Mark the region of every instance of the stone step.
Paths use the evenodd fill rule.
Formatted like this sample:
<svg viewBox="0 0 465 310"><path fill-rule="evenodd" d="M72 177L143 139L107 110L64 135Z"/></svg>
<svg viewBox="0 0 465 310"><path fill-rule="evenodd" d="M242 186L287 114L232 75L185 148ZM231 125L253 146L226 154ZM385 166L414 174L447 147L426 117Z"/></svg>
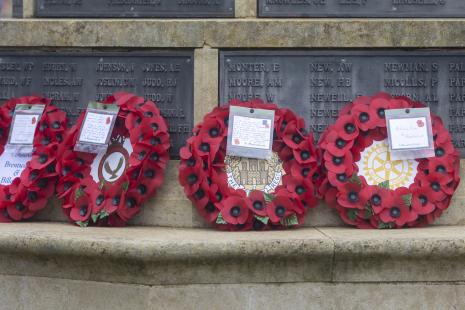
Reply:
<svg viewBox="0 0 465 310"><path fill-rule="evenodd" d="M98 228L82 229L68 224L48 223L20 223L0 226L0 274L12 276L42 277L74 280L147 285L232 284L249 283L290 283L309 282L332 283L419 282L456 282L465 281L465 230L461 227L434 227L418 229L366 231L347 228L307 228L291 231L245 232L234 233L200 229L150 228L139 227L118 229Z"/></svg>

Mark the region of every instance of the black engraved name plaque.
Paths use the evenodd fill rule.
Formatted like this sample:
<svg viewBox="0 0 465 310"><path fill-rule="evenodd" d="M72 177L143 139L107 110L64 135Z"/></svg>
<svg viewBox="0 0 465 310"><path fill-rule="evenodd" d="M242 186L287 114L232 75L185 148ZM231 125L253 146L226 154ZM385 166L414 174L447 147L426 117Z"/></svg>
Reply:
<svg viewBox="0 0 465 310"><path fill-rule="evenodd" d="M36 0L35 16L40 17L129 17L133 18L142 17L171 17L175 18L202 17L234 17L235 0L64 0Z"/></svg>
<svg viewBox="0 0 465 310"><path fill-rule="evenodd" d="M385 91L397 96L407 96L415 100L423 102L429 106L433 112L441 116L447 129L451 132L454 144L465 158L465 52L448 50L442 51L353 51L225 51L220 54L220 101L222 105L232 99L248 100L257 98L291 108L299 115L305 118L308 128L318 138L328 125L334 123L338 116L339 109L359 95L372 95L379 91Z"/></svg>
<svg viewBox="0 0 465 310"><path fill-rule="evenodd" d="M22 18L23 16L23 0L13 0L12 17L17 18Z"/></svg>
<svg viewBox="0 0 465 310"><path fill-rule="evenodd" d="M465 17L465 0L259 0L258 11L259 17Z"/></svg>
<svg viewBox="0 0 465 310"><path fill-rule="evenodd" d="M55 104L67 112L69 117L73 120L86 108L89 101L101 101L113 93L120 91L128 91L156 102L169 125L172 142L171 157L177 157L179 149L185 142L190 133L193 126L193 52L189 51L137 53L132 52L110 53L91 52L69 53L62 52L25 54L27 53L0 51L0 103L4 102L10 98L38 94L51 98Z"/></svg>

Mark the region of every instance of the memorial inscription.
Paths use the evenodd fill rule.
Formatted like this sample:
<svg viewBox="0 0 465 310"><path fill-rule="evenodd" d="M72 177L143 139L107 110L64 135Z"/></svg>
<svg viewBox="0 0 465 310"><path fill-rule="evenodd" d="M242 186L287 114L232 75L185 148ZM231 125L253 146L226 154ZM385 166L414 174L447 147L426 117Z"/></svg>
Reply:
<svg viewBox="0 0 465 310"><path fill-rule="evenodd" d="M465 17L465 1L461 0L307 0L303 1L299 0L259 0L259 16L262 17Z"/></svg>
<svg viewBox="0 0 465 310"><path fill-rule="evenodd" d="M52 99L57 106L66 111L71 119L75 119L86 108L89 101L102 101L108 96L117 91L125 91L132 92L156 103L169 124L170 133L172 140L172 156L177 157L179 149L185 142L191 131L193 124L193 52L181 52L151 53L81 53L77 54L65 53L47 53L25 54L17 52L0 52L0 104L10 98L35 94L40 94Z"/></svg>
<svg viewBox="0 0 465 310"><path fill-rule="evenodd" d="M40 17L138 17L234 17L234 0L69 0L65 1L47 0L36 0L36 9L35 16Z"/></svg>
<svg viewBox="0 0 465 310"><path fill-rule="evenodd" d="M465 52L451 51L429 51L413 52L391 51L355 51L322 51L318 52L278 51L230 51L221 53L220 100L223 104L232 99L248 100L257 98L291 108L305 119L310 130L318 137L328 126L336 121L339 109L359 95L370 95L383 90L397 96L407 96L415 100L423 102L431 107L432 111L442 117L445 125L452 134L454 144L465 158Z"/></svg>

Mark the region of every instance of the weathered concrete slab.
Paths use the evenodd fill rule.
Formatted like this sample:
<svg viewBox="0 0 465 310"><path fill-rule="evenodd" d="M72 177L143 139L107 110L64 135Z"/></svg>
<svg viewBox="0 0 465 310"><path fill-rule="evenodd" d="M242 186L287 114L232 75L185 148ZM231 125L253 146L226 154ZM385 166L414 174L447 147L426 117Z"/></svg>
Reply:
<svg viewBox="0 0 465 310"><path fill-rule="evenodd" d="M209 20L193 19L157 19L139 20L116 19L89 20L67 19L21 19L0 21L0 47L28 46L33 47L125 47L138 48L201 47L205 45L215 48L381 48L424 48L447 47L465 47L465 20L461 19L298 19L248 19L213 19Z"/></svg>

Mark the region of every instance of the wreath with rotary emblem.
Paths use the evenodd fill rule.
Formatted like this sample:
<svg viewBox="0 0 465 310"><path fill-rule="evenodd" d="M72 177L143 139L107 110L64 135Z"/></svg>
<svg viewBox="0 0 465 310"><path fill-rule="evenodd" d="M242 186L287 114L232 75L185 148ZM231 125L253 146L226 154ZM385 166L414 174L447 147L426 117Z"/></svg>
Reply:
<svg viewBox="0 0 465 310"><path fill-rule="evenodd" d="M319 165L319 157L315 148L312 134L306 133L304 120L294 114L291 110L279 108L273 104L266 104L259 100L248 102L232 101L227 105L218 107L204 117L203 121L193 129L193 136L188 139L186 144L180 151L179 180L187 196L193 203L203 218L209 223L222 230L260 230L293 228L302 224L308 209L316 206L318 189L322 181ZM227 156L226 151L230 105L256 109L275 110L273 146L273 157L269 160L262 160Z"/></svg>
<svg viewBox="0 0 465 310"><path fill-rule="evenodd" d="M66 113L51 104L51 99L35 96L14 98L4 103L0 109L0 154L4 154L6 144L16 105L21 104L36 105L34 104L45 105L45 108L40 119L38 121L33 142L33 150L31 160L27 162L25 167L18 169L18 176L11 181L3 182L0 186L0 222L6 222L19 221L31 218L39 211L45 208L49 199L54 193L58 174L56 171L57 155L57 151L64 138L64 134L67 128L67 120Z"/></svg>
<svg viewBox="0 0 465 310"><path fill-rule="evenodd" d="M438 116L431 114L435 151L435 157L407 160L391 160L388 150L385 110L426 107L421 103L415 102L405 97L393 97L385 93L379 93L372 97L361 97L342 108L338 120L324 132L319 142L323 155L322 163L325 170L326 177L320 188L320 192L329 206L336 209L344 222L359 228L395 228L423 226L434 222L450 204L453 195L460 181L459 172L460 159L457 151L452 144L451 137Z"/></svg>
<svg viewBox="0 0 465 310"><path fill-rule="evenodd" d="M164 174L169 158L170 142L167 125L155 103L129 93L117 93L104 100L104 104L115 104L119 106L119 111L107 150L96 154L77 152L73 150L78 138L79 133L84 121L85 113L81 114L75 126L71 128L60 151L60 156L57 170L60 175L60 179L57 185L58 197L63 200L62 207L69 220L82 227L89 226L124 226L132 218L139 213L142 204L149 198L153 196L164 180Z"/></svg>

